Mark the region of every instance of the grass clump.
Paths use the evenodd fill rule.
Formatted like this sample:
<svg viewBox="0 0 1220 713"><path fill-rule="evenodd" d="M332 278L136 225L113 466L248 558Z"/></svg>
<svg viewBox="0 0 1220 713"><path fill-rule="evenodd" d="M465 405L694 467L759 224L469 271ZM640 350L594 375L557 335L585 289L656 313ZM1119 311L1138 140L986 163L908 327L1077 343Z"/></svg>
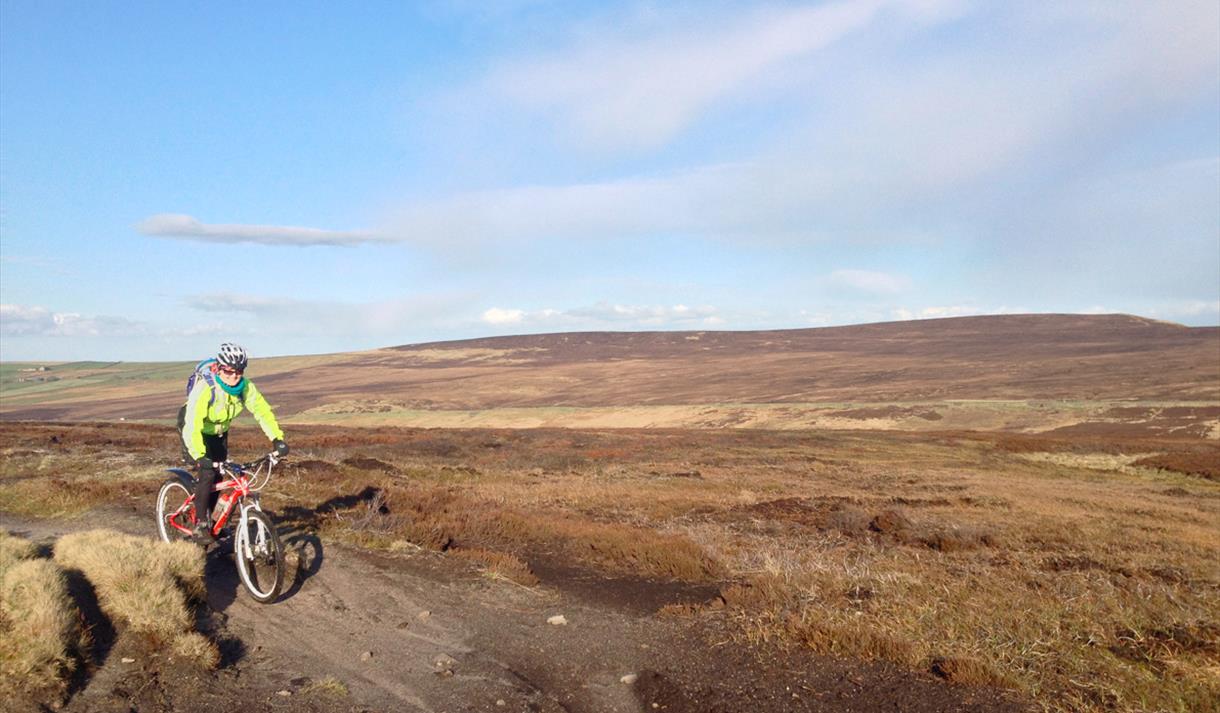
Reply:
<svg viewBox="0 0 1220 713"><path fill-rule="evenodd" d="M215 646L195 631L191 604L204 598L205 592L203 551L186 542L162 543L103 529L65 535L55 545L55 559L66 567L80 570L96 588L101 609L115 621L125 623L130 631L147 637L149 644L158 647L169 646L174 653L206 667L214 667L220 659Z"/></svg>
<svg viewBox="0 0 1220 713"><path fill-rule="evenodd" d="M4 530L0 530L0 579L4 576L10 568L22 561L34 558L37 552L36 546L31 542L23 538L16 537Z"/></svg>
<svg viewBox="0 0 1220 713"><path fill-rule="evenodd" d="M79 665L81 654L88 648L89 638L81 623L80 614L71 596L64 570L50 560L34 558L36 548L29 542L0 531L0 697L13 698L19 695L52 701L62 700L67 680Z"/></svg>
<svg viewBox="0 0 1220 713"><path fill-rule="evenodd" d="M454 556L468 560L478 565L489 577L509 580L525 586L533 586L539 584L539 579L530 569L528 564L517 557L511 554L480 549L464 550L459 549L450 553Z"/></svg>
<svg viewBox="0 0 1220 713"><path fill-rule="evenodd" d="M987 663L968 656L945 656L932 659L930 668L931 672L952 683L1009 688L1015 687L1014 682Z"/></svg>
<svg viewBox="0 0 1220 713"><path fill-rule="evenodd" d="M311 682L300 690L303 695L313 695L328 698L343 698L349 696L349 690L347 685L342 681L332 676L328 676L320 680Z"/></svg>

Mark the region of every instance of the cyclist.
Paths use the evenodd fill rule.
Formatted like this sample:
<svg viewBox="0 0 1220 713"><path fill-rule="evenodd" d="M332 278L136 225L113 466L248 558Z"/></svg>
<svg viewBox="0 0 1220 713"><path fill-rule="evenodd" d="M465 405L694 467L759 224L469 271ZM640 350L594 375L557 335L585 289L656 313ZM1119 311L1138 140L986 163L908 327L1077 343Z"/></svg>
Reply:
<svg viewBox="0 0 1220 713"><path fill-rule="evenodd" d="M248 408L263 431L273 444L277 455L287 456L288 447L270 406L252 382L243 376L249 362L245 349L234 343L225 343L220 346L216 359L200 363L197 375L204 378L193 378L185 405L179 410L178 423L182 441L184 459L197 468L195 502L196 524L193 538L202 545L212 541L210 514L219 494L212 490L218 476L217 465L227 460L227 437L231 422L244 408Z"/></svg>

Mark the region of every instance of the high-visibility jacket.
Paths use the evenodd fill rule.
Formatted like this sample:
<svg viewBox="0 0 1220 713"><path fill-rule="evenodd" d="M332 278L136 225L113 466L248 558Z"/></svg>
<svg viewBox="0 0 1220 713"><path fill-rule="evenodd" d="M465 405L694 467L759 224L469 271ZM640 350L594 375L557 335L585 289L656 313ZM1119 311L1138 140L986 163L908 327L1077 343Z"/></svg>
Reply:
<svg viewBox="0 0 1220 713"><path fill-rule="evenodd" d="M248 408L269 440L282 439L283 433L276 420L271 408L252 381L244 378L244 387L240 395L232 395L225 391L219 383L209 384L207 380L201 378L195 380L187 399L182 435L182 439L191 457L197 460L207 455L202 435L221 435L227 432L233 419L242 412L243 408Z"/></svg>

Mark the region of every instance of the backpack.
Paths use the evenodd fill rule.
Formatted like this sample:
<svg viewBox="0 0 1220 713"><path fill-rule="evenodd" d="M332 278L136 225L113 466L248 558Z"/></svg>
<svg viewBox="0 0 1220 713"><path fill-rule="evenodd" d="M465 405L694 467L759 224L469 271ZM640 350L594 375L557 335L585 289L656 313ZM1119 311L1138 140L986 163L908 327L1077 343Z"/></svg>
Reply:
<svg viewBox="0 0 1220 713"><path fill-rule="evenodd" d="M215 398L215 375L212 369L213 365L217 363L217 359L211 358L200 362L188 379L186 386L186 393L189 399L190 393L198 379L202 378L211 387L208 406L210 407L214 402Z"/></svg>

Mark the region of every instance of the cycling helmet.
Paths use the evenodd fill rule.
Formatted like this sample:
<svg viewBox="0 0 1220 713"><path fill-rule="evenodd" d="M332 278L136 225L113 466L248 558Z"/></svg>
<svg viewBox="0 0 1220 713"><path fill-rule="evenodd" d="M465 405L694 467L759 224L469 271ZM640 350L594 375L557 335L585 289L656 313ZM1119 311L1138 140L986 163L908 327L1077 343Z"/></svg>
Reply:
<svg viewBox="0 0 1220 713"><path fill-rule="evenodd" d="M232 343L223 343L218 351L217 360L219 364L241 371L245 370L248 364L248 356L244 348L239 345Z"/></svg>

